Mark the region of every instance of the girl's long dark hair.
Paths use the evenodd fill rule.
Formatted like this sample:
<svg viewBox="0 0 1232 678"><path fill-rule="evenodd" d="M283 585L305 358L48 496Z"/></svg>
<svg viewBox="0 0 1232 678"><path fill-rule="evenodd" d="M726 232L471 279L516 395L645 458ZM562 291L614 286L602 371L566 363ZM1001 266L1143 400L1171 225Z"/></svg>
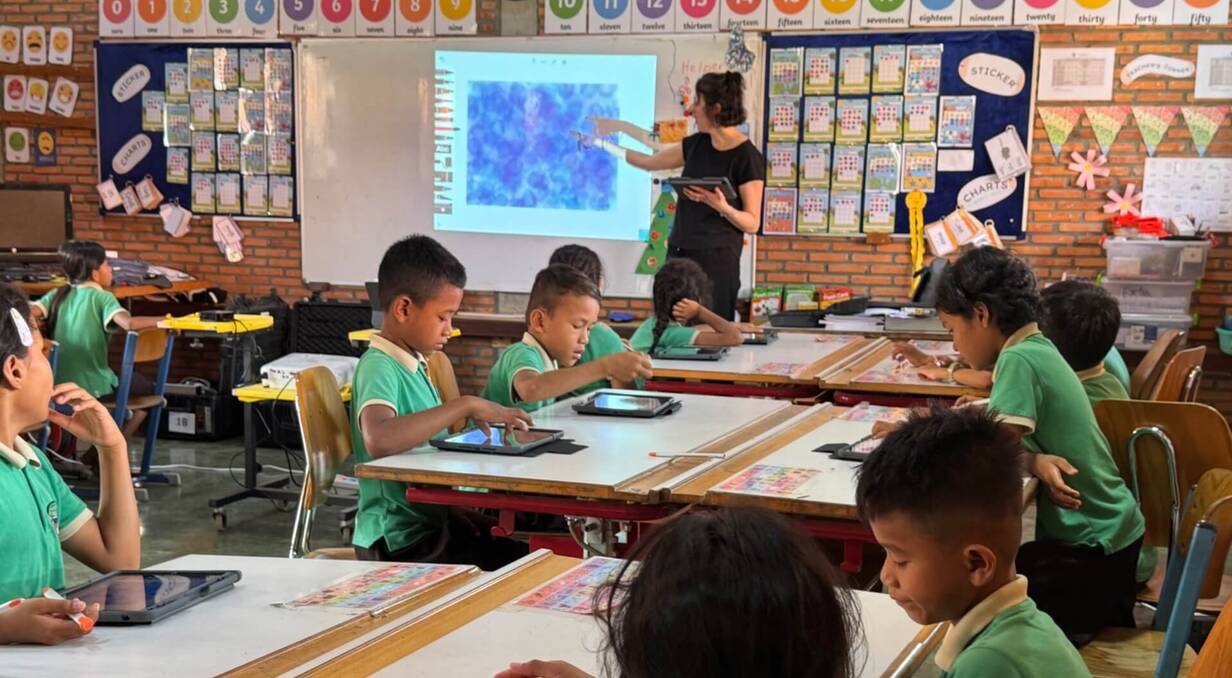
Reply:
<svg viewBox="0 0 1232 678"><path fill-rule="evenodd" d="M695 678L718 676L733 678L789 677L798 678L848 678L860 672L853 654L863 644L857 603L813 538L778 513L758 508L734 508L688 513L662 525L637 544L617 578L596 592L595 614L605 632L605 675L615 678ZM634 558L642 561L634 572Z"/></svg>
<svg viewBox="0 0 1232 678"><path fill-rule="evenodd" d="M93 273L101 267L106 260L106 251L99 242L85 240L67 240L59 247L58 252L61 268L70 283L56 292L47 311L46 330L45 336L49 339L54 339L60 309L73 291L73 286L90 280Z"/></svg>
<svg viewBox="0 0 1232 678"><path fill-rule="evenodd" d="M709 306L712 287L711 281L700 265L690 259L676 258L668 260L656 275L653 284L653 301L655 322L650 353L654 352L663 334L673 319L672 310L675 304L684 299L691 299L704 306Z"/></svg>

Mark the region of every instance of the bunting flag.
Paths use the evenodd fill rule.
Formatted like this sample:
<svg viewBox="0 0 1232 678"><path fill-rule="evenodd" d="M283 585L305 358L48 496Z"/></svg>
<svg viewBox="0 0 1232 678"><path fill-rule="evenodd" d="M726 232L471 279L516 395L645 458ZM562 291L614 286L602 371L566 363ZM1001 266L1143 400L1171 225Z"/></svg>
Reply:
<svg viewBox="0 0 1232 678"><path fill-rule="evenodd" d="M667 242L675 218L676 208L675 194L667 184L663 184L661 193L656 203L653 213L649 232L646 239L646 245L636 269L636 274L655 275L667 259Z"/></svg>
<svg viewBox="0 0 1232 678"><path fill-rule="evenodd" d="M1130 106L1088 106L1085 110L1088 121L1091 126L1102 153L1106 156L1120 131L1128 118L1131 110Z"/></svg>
<svg viewBox="0 0 1232 678"><path fill-rule="evenodd" d="M1147 147L1148 155L1153 157L1160 142L1164 137L1179 110L1179 106L1133 106L1132 111L1136 124L1143 140Z"/></svg>
<svg viewBox="0 0 1232 678"><path fill-rule="evenodd" d="M1208 146L1213 139L1229 110L1229 106L1187 106L1180 109L1200 157L1204 156Z"/></svg>
<svg viewBox="0 0 1232 678"><path fill-rule="evenodd" d="M1069 137L1081 116L1082 107L1039 107L1039 113L1042 120L1054 153L1054 158L1059 156L1065 143Z"/></svg>

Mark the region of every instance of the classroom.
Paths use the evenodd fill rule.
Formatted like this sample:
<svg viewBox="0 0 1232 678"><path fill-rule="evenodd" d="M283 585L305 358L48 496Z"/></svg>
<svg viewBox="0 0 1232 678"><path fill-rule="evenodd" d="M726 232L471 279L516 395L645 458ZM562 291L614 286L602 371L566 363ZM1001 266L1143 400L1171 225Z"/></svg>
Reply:
<svg viewBox="0 0 1232 678"><path fill-rule="evenodd" d="M1 675L612 677L1232 676L1232 3L1219 0L0 0L0 508Z"/></svg>

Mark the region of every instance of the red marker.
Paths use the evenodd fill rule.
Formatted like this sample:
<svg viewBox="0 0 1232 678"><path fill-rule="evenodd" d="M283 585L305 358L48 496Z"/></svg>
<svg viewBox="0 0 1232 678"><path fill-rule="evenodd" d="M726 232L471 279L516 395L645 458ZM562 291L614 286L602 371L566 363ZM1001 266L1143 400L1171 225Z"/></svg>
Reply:
<svg viewBox="0 0 1232 678"><path fill-rule="evenodd" d="M7 612L23 603L23 599L17 598L9 601L0 606L0 614Z"/></svg>

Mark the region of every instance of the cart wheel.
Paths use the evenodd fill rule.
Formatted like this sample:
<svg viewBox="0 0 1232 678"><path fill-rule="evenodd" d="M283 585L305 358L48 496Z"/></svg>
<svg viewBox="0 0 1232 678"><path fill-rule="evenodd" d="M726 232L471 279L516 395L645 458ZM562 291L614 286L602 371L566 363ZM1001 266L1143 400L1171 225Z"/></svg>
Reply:
<svg viewBox="0 0 1232 678"><path fill-rule="evenodd" d="M213 509L213 520L218 532L225 532L227 525L227 518L225 512L221 509Z"/></svg>

